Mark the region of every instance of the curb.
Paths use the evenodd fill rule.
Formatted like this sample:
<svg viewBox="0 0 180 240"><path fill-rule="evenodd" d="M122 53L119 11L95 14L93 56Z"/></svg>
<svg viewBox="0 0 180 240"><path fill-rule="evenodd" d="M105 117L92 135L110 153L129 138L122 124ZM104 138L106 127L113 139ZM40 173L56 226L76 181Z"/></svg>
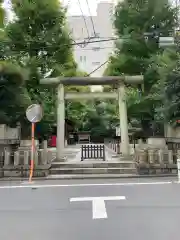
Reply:
<svg viewBox="0 0 180 240"><path fill-rule="evenodd" d="M166 175L139 175L119 176L121 177L115 176L91 176L93 177L85 176L69 176L49 178L45 179L48 180L74 180L79 179L86 180L90 180L97 179L95 180L106 179L120 179L118 180L123 179L141 179L146 178L144 179L151 178L160 178L173 177L177 177L177 175L175 174L168 174Z"/></svg>
<svg viewBox="0 0 180 240"><path fill-rule="evenodd" d="M177 174L161 174L157 175L139 175L119 176L121 177L115 176L95 176L90 177L85 175L83 176L77 176L79 175L73 176L69 175L65 176L64 175L62 176L51 178L45 177L33 178L34 181L46 181L63 180L70 180L83 179L87 179L91 180L96 179L139 179L137 178L141 179L146 178L144 179L151 178L158 178L173 177L177 177ZM0 179L0 182L7 182L22 181L22 182L30 180L27 178L19 178L13 177L15 178L8 178Z"/></svg>

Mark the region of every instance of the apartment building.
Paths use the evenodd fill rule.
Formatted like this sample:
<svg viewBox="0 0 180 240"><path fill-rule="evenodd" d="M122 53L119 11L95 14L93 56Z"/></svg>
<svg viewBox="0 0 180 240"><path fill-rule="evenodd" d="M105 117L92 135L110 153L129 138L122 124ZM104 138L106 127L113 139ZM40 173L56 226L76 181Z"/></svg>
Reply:
<svg viewBox="0 0 180 240"><path fill-rule="evenodd" d="M80 69L88 73L92 73L91 76L95 76L97 77L102 76L106 67L106 64L104 64L108 59L113 49L114 44L113 40L109 41L99 42L98 41L108 39L113 37L112 12L115 4L107 2L100 2L97 6L97 12L96 16L69 16L68 18L69 26L72 32L73 39L77 42L81 42L85 39L87 40L87 44L78 45L74 47L74 51L75 59L78 64ZM96 41L98 42L90 43L88 44L88 42L91 37L91 41Z"/></svg>

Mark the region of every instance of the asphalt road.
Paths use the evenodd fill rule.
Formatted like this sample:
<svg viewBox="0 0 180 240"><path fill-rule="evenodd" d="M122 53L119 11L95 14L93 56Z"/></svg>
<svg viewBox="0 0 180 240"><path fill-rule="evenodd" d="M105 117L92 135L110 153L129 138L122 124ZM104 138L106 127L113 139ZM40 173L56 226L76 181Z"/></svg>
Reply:
<svg viewBox="0 0 180 240"><path fill-rule="evenodd" d="M16 183L1 183L0 188L0 239L3 240L11 239L16 240L72 240L114 240L118 239L125 240L161 240L178 239L179 232L180 200L180 184L176 183L172 183L167 180L161 179L157 182L147 179L138 181L136 180L110 181L106 180L82 181L52 181L38 182L31 185Z"/></svg>

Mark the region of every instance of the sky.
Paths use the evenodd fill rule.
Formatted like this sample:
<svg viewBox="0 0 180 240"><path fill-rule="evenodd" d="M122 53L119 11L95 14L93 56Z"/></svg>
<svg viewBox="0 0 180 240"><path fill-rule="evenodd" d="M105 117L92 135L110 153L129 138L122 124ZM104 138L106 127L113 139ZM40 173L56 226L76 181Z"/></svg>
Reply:
<svg viewBox="0 0 180 240"><path fill-rule="evenodd" d="M80 7L78 2L80 2L81 7L83 11L83 14L86 15L90 15L87 4L87 1L85 0L60 0L64 3L62 4L68 5L68 14L71 15L80 15L82 14L81 11ZM113 2L117 0L88 0L89 5L90 9L91 15L96 15L96 13L97 3L102 2Z"/></svg>
<svg viewBox="0 0 180 240"><path fill-rule="evenodd" d="M83 15L96 15L96 11L97 5L99 2L114 2L118 0L60 0L66 6L68 6L68 15L82 15L81 9L83 10ZM8 8L8 2L10 2L10 0L5 0L5 5L6 11ZM88 1L90 9L90 13L87 5L87 1ZM7 14L10 15L9 17L11 18L11 13ZM79 3L80 1L80 5ZM81 8L80 7L81 5Z"/></svg>
<svg viewBox="0 0 180 240"><path fill-rule="evenodd" d="M102 2L112 2L117 3L118 1L119 0L60 0L66 7L68 4L68 15L82 15L82 14L81 10L82 8L83 14L84 15L96 15L96 13L97 3ZM11 0L5 0L6 4L5 5L7 10L7 3ZM89 12L87 4L87 1L88 1L90 9L90 12ZM174 1L176 0L172 0L170 1ZM80 5L79 5L78 1L79 3L80 1ZM81 8L80 10L80 6L81 6Z"/></svg>

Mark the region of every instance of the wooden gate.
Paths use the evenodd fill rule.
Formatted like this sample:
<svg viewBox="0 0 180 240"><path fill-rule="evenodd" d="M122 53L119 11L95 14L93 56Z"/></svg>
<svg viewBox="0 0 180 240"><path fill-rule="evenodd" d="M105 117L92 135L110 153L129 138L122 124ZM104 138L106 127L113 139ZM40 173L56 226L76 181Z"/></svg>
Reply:
<svg viewBox="0 0 180 240"><path fill-rule="evenodd" d="M81 161L85 160L86 159L93 159L97 160L96 159L105 161L105 146L103 145L82 145L81 148Z"/></svg>

